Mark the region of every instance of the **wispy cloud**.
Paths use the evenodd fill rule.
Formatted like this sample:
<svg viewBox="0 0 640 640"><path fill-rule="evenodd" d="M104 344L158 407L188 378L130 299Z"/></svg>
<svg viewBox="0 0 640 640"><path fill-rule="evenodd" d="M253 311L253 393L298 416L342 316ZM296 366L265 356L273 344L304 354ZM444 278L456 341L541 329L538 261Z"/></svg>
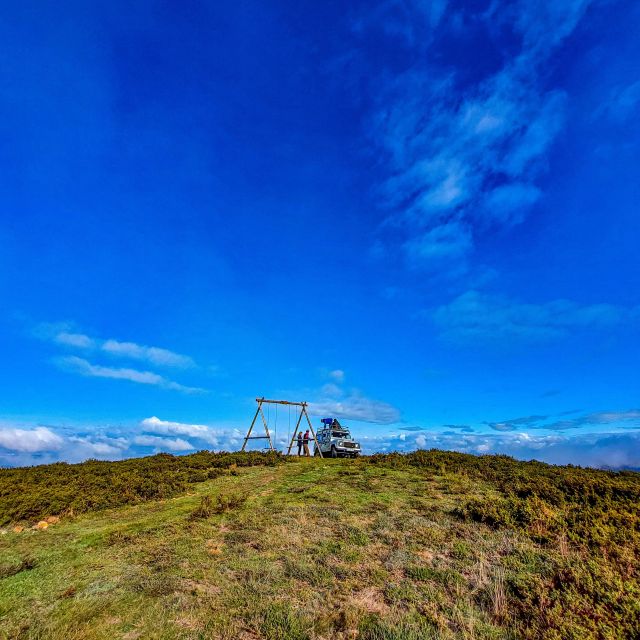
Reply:
<svg viewBox="0 0 640 640"><path fill-rule="evenodd" d="M397 408L385 402L371 399L357 394L352 394L346 397L338 399L326 398L309 403L308 412L313 415L320 417L335 417L347 420L353 420L379 424L391 424L400 421L400 413Z"/></svg>
<svg viewBox="0 0 640 640"><path fill-rule="evenodd" d="M471 433L475 431L474 428L468 425L446 424L444 425L443 425L445 429L449 429L458 430L461 432L467 433Z"/></svg>
<svg viewBox="0 0 640 640"><path fill-rule="evenodd" d="M128 367L118 367L94 361L101 356L144 363L149 366L182 369L194 368L196 364L191 357L158 347L141 345L133 342L96 338L80 332L69 324L60 323L56 324L42 323L33 328L34 336L53 343L63 348L66 352L70 350L82 353L82 357L75 355L59 356L53 360L61 369L89 377L117 379L188 393L200 393L207 390L197 387L184 385L156 372Z"/></svg>
<svg viewBox="0 0 640 640"><path fill-rule="evenodd" d="M486 422L484 423L492 429L498 431L513 431L517 429L521 429L524 427L528 427L539 424L542 421L546 420L548 416L540 415L533 415L496 422Z"/></svg>
<svg viewBox="0 0 640 640"><path fill-rule="evenodd" d="M597 425L614 425L620 423L628 423L640 425L640 410L632 409L623 411L593 412L573 419L553 420L551 416L541 415L535 415L527 416L495 422L486 422L482 423L497 431L506 432L515 431L538 430L563 431L571 429L577 429ZM562 413L557 415L567 415L576 411Z"/></svg>
<svg viewBox="0 0 640 640"><path fill-rule="evenodd" d="M131 381L140 384L156 386L165 389L174 390L186 393L206 393L205 389L187 386L180 384L154 372L135 370L137 369L111 367L94 364L83 358L76 356L62 356L53 360L63 370L89 377L106 378Z"/></svg>
<svg viewBox="0 0 640 640"><path fill-rule="evenodd" d="M78 333L72 333L65 331L61 331L54 334L53 337L54 342L66 346L82 349L91 349L95 348L96 344L95 340L86 335Z"/></svg>
<svg viewBox="0 0 640 640"><path fill-rule="evenodd" d="M403 73L390 74L385 82L377 83L378 107L372 119L370 129L375 145L386 152L386 165L389 176L383 188L386 203L395 213L393 220L406 234L403 250L412 265L445 267L459 274L473 248L476 237L495 227L509 227L519 223L543 194L537 180L545 168L545 156L564 125L567 96L561 89L546 87L542 70L562 42L572 34L591 0L570 0L560 3L550 0L536 3L519 0L505 7L503 3L492 3L490 9L474 13L470 8L443 16L444 4L439 7L437 24L444 34L463 18L484 30L499 54L499 35L507 28L519 36L519 48L490 73L472 79L437 65L439 40L433 38L405 39L419 62ZM408 6L418 6L421 2L408 2Z"/></svg>
<svg viewBox="0 0 640 640"><path fill-rule="evenodd" d="M456 424L446 424L441 427L448 430L451 430L452 433L458 431L467 433L471 433L475 431L475 429L469 425L463 424L464 425ZM419 432L428 431L429 429L427 427L415 425L410 425L408 426L400 427L400 431Z"/></svg>
<svg viewBox="0 0 640 640"><path fill-rule="evenodd" d="M435 0L406 2L402 0L384 0L375 4L367 5L367 12L357 17L352 24L353 31L360 34L373 30L380 30L393 39L398 40L410 47L419 47L438 24L442 18L449 0Z"/></svg>
<svg viewBox="0 0 640 640"><path fill-rule="evenodd" d="M610 96L609 100L604 104L598 115L603 113L609 117L620 122L625 122L630 118L637 114L640 103L640 80L628 85L616 87Z"/></svg>
<svg viewBox="0 0 640 640"><path fill-rule="evenodd" d="M550 424L542 425L539 428L554 430L559 430L581 428L596 425L611 425L619 423L625 423L640 426L640 410L636 409L631 409L626 411L620 411L598 412L588 414L572 419L556 421Z"/></svg>
<svg viewBox="0 0 640 640"><path fill-rule="evenodd" d="M114 356L147 362L155 365L173 367L186 368L196 365L191 357L176 353L166 349L141 345L131 342L122 342L110 339L103 342L100 347L102 351Z"/></svg>
<svg viewBox="0 0 640 640"><path fill-rule="evenodd" d="M443 338L453 342L490 342L507 344L511 341L541 342L560 338L577 329L611 327L631 320L638 315L638 310L606 304L581 305L568 300L559 300L538 304L522 303L503 296L485 294L477 291L468 291L450 302L437 308L431 315Z"/></svg>
<svg viewBox="0 0 640 640"><path fill-rule="evenodd" d="M35 333L38 337L52 341L57 344L68 348L107 354L112 357L145 362L151 365L187 369L195 366L195 361L189 356L166 349L154 346L148 346L129 341L122 341L111 338L107 339L96 338L70 329L68 324L52 324L44 323L36 326Z"/></svg>
<svg viewBox="0 0 640 640"><path fill-rule="evenodd" d="M440 267L443 262L457 262L465 257L472 245L471 229L465 222L459 219L451 219L413 238L405 243L404 248L410 264L423 266L428 265Z"/></svg>
<svg viewBox="0 0 640 640"><path fill-rule="evenodd" d="M632 409L625 411L618 411L598 412L589 414L585 417L590 423L607 424L623 421L636 421L640 422L640 409Z"/></svg>
<svg viewBox="0 0 640 640"><path fill-rule="evenodd" d="M343 369L320 369L319 374L330 381L318 388L305 390L302 397L311 398L308 407L309 413L317 417L336 417L340 419L367 422L377 424L391 424L400 420L400 411L392 405L386 402L368 397L357 388L349 388L344 384L347 376Z"/></svg>

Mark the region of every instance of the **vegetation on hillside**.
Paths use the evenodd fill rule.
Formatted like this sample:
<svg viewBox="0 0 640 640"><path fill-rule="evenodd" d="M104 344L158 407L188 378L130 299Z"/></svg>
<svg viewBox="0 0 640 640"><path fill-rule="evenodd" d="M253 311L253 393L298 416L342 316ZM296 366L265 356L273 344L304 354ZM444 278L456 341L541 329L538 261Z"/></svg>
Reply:
<svg viewBox="0 0 640 640"><path fill-rule="evenodd" d="M78 464L59 463L29 467L0 469L0 527L10 522L37 520L49 515L72 514L172 497L185 492L191 485L215 478L231 467L239 467L259 465L274 465L283 457L275 453L216 453L202 451L191 455L179 456L163 453L152 456L111 462L91 460Z"/></svg>
<svg viewBox="0 0 640 640"><path fill-rule="evenodd" d="M433 472L445 469L462 477L486 483L487 492L480 496L461 501L452 512L464 521L482 523L497 531L515 532L534 543L548 554L548 561L541 572L512 573L506 583L509 609L526 623L520 630L523 637L568 638L640 637L640 474L633 472L615 472L573 467L557 467L534 461L520 462L506 456L475 456L435 451L419 451L405 456L396 454L372 457L371 463L395 466L411 465Z"/></svg>
<svg viewBox="0 0 640 640"><path fill-rule="evenodd" d="M100 498L45 530L5 531L0 541L0 638L197 638L289 640L358 639L362 640L475 639L625 640L639 637L640 603L640 475L520 462L501 456L478 457L437 451L421 451L406 455L390 454L354 460L284 460L278 457L201 454L179 458L162 456L114 464L134 475L136 464L162 475L163 464L184 476L162 501L137 491L124 507L99 511L93 508L109 506L107 484L89 484ZM46 505L54 505L67 476L90 474L94 461L77 473L78 464L8 471L22 481L12 485L2 478L2 513L7 519L8 506L23 519L28 511L17 494L29 490L27 478L45 474L35 486ZM111 477L112 492L121 491L116 470ZM201 472L189 479L188 468ZM216 465L196 467L208 459Z"/></svg>

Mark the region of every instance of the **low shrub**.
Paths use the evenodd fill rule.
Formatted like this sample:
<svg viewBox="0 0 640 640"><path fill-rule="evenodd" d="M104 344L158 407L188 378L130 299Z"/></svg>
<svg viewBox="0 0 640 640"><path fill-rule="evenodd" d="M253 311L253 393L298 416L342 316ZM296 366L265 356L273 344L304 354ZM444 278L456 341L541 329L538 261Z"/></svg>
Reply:
<svg viewBox="0 0 640 640"><path fill-rule="evenodd" d="M193 511L190 516L190 520L205 519L213 515L213 508L212 501L210 496L202 496L200 503Z"/></svg>
<svg viewBox="0 0 640 640"><path fill-rule="evenodd" d="M36 521L52 514L73 514L172 497L185 492L190 486L219 476L229 470L234 475L241 467L278 464L285 460L284 456L274 453L265 454L257 452L233 453L202 451L191 455L177 456L163 453L152 456L111 462L91 460L78 464L58 463L31 467L0 469L0 526L17 521Z"/></svg>
<svg viewBox="0 0 640 640"><path fill-rule="evenodd" d="M33 569L36 565L36 561L32 557L28 557L16 562L0 564L0 579L10 577L18 574L19 573Z"/></svg>

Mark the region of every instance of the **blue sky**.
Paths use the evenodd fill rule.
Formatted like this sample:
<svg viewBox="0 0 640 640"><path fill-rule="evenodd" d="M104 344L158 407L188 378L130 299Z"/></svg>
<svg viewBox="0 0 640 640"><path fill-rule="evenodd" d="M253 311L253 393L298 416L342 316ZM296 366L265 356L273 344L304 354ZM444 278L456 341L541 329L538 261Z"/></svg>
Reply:
<svg viewBox="0 0 640 640"><path fill-rule="evenodd" d="M200 2L20 3L4 11L0 23L0 423L0 464L9 465L237 447L260 395L310 402L314 420L334 414L350 425L368 452L436 447L587 465L640 467L640 210L640 4L622 0L511 1L247 2L229 4ZM293 418L280 409L277 429L281 447Z"/></svg>

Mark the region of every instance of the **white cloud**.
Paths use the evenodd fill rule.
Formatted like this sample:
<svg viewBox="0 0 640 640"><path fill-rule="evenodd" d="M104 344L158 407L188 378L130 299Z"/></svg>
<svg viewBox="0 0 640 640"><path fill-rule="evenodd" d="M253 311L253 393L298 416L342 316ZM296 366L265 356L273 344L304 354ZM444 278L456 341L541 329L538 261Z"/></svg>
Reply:
<svg viewBox="0 0 640 640"><path fill-rule="evenodd" d="M182 435L201 439L214 445L218 445L220 437L224 432L214 430L210 427L206 425L175 422L161 420L155 416L141 420L141 425L146 432L164 435Z"/></svg>
<svg viewBox="0 0 640 640"><path fill-rule="evenodd" d="M101 350L111 355L126 358L147 362L156 365L183 368L193 367L195 364L191 357L176 353L166 349L141 345L131 342L122 342L112 339L103 342L101 346Z"/></svg>
<svg viewBox="0 0 640 640"><path fill-rule="evenodd" d="M134 437L134 443L141 446L153 447L159 451L173 451L180 452L189 451L194 449L193 445L184 439L176 438L174 439L148 435L143 435Z"/></svg>
<svg viewBox="0 0 640 640"><path fill-rule="evenodd" d="M129 447L130 443L126 438L120 437L111 437L103 435L97 435L95 436L69 436L66 441L65 447L68 451L65 457L66 461L79 462L91 458L110 460L122 458Z"/></svg>
<svg viewBox="0 0 640 640"><path fill-rule="evenodd" d="M345 382L346 375L342 369L329 370L322 373L333 381L326 384L312 394L317 398L309 403L308 411L315 416L322 417L335 417L350 420L354 420L382 424L390 424L400 419L400 413L398 409L387 403L365 397L356 389L346 392L341 385Z"/></svg>
<svg viewBox="0 0 640 640"><path fill-rule="evenodd" d="M352 394L344 399L335 399L327 398L314 402L309 403L308 410L310 414L320 417L335 417L347 420L353 420L381 424L391 424L400 421L400 412L396 407L384 402L367 398L356 394Z"/></svg>
<svg viewBox="0 0 640 640"><path fill-rule="evenodd" d="M148 371L141 371L129 368L121 368L109 367L93 364L85 359L75 356L58 357L55 361L61 368L84 376L125 380L141 384L157 386L166 389L175 390L187 393L201 393L206 391L200 388L186 386L168 379L156 373Z"/></svg>
<svg viewBox="0 0 640 640"><path fill-rule="evenodd" d="M521 459L535 459L554 464L576 464L585 466L618 468L623 467L640 467L640 433L624 434L581 434L576 436L554 435L534 435L523 433L488 437L482 443L485 452L502 453ZM466 441L454 448L468 452L475 443L472 436L466 436Z"/></svg>
<svg viewBox="0 0 640 640"><path fill-rule="evenodd" d="M64 331L61 331L54 336L54 341L62 345L83 349L90 349L95 347L95 341L87 335L76 333L72 333Z"/></svg>
<svg viewBox="0 0 640 640"><path fill-rule="evenodd" d="M417 448L426 449L431 448L477 454L506 454L522 460L534 459L553 464L570 464L603 468L629 468L640 469L640 430L627 433L580 434L571 436L555 434L546 435L522 433L470 434L450 435L434 432L407 437L403 443L397 435L387 435L362 438L364 453L383 452L393 450L408 452Z"/></svg>
<svg viewBox="0 0 640 640"><path fill-rule="evenodd" d="M34 331L36 336L42 339L50 340L62 346L87 351L101 352L113 357L139 361L158 366L180 368L184 369L195 367L195 362L191 357L166 349L154 346L148 346L129 341L122 341L111 338L106 340L93 337L70 329L71 325L63 323L54 324L42 323L36 327Z"/></svg>
<svg viewBox="0 0 640 640"><path fill-rule="evenodd" d="M61 449L63 445L63 439L48 428L44 427L38 427L31 429L25 429L5 427L0 427L0 447L13 451L27 453L31 453L47 451L55 451Z"/></svg>

